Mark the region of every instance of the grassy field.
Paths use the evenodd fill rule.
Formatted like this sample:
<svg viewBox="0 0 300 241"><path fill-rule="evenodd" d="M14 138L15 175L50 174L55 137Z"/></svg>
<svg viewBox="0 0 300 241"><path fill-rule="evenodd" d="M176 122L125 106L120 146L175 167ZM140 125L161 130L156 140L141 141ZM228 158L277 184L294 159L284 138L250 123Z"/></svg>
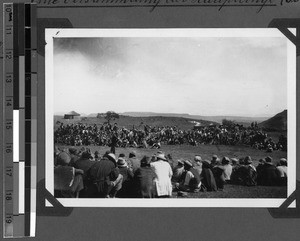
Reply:
<svg viewBox="0 0 300 241"><path fill-rule="evenodd" d="M252 157L254 165L258 165L258 160L267 156L272 156L274 163L278 162L280 158L287 158L287 153L282 151L275 151L271 153L267 153L263 150L256 150L250 147L246 146L203 145L198 146L184 145L164 145L160 150L166 154L171 154L174 164L176 164L178 159L188 159L192 160L196 154L200 155L204 159L211 160L212 155L216 153L220 158L224 156L240 158L249 155ZM212 192L189 193L189 198L286 198L287 194L287 187L267 187L261 186L249 187L234 185L225 185L224 191ZM125 148L116 148L116 156L123 152L128 158L129 152L133 150L137 153L137 158L140 159L145 155L151 156L158 151L155 149L147 149ZM107 147L90 146L89 147L93 153L97 150L102 155L111 148ZM177 198L177 193L173 193L173 198ZM66 146L58 146L61 148L69 148Z"/></svg>

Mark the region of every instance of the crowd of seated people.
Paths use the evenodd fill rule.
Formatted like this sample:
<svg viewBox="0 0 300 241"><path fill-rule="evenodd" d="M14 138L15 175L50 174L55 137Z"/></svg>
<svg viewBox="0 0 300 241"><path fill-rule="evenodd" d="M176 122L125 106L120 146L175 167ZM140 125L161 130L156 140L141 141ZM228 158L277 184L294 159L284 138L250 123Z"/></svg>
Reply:
<svg viewBox="0 0 300 241"><path fill-rule="evenodd" d="M277 142L271 138L268 134L254 125L247 127L238 124L231 126L218 125L202 126L201 128L189 130L183 130L175 126L167 126L153 127L146 125L142 128L135 128L134 126L130 129L118 127L116 123L113 125L108 124L98 125L94 124L90 125L80 123L66 124L61 123L54 132L54 140L56 144L72 146L109 146L113 145L117 147L151 148L160 149L162 144L169 145L176 145L187 144L195 146L212 144L215 145L247 145L257 149L266 150L270 152L277 150L287 150L287 139L282 135Z"/></svg>
<svg viewBox="0 0 300 241"><path fill-rule="evenodd" d="M266 186L282 186L287 185L287 160L282 158L276 163L270 156L260 159L258 165L254 166L251 156L248 156L239 159L235 158L223 157L220 160L217 155L212 155L211 160L203 160L200 155L195 155L193 160L181 160L173 161L171 155L166 155L161 151L156 152L153 156L143 156L140 161L136 156L135 152L132 150L127 158L122 152L118 156L108 151L101 156L99 152L91 153L89 148L80 148L73 147L63 150L55 149L54 158L54 188L56 197L75 198L153 198L170 197L176 193L180 195L192 192L206 192L221 191L225 189L227 184L231 184L249 186L261 185Z"/></svg>

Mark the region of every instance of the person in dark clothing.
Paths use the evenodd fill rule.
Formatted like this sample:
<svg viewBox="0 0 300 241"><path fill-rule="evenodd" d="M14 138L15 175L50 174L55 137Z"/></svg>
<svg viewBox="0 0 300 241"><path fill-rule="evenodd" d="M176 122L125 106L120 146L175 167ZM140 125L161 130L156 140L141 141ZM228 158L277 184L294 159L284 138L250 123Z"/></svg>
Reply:
<svg viewBox="0 0 300 241"><path fill-rule="evenodd" d="M264 160L263 158L259 160L259 164L256 166L257 176L257 184L260 185L261 185L262 181L261 182L262 174L262 170L264 169L265 161L266 163L265 158Z"/></svg>
<svg viewBox="0 0 300 241"><path fill-rule="evenodd" d="M262 169L259 174L261 176L258 178L260 182L259 184L265 186L274 186L278 185L279 177L279 175L275 165L273 165L272 160L272 158L268 156L268 157L265 158L265 163L262 168Z"/></svg>
<svg viewBox="0 0 300 241"><path fill-rule="evenodd" d="M80 158L75 162L74 161L74 166L75 168L83 170L85 174L84 175L84 179L88 177L87 176L89 170L94 163L95 162L90 159L91 156L89 152L83 152Z"/></svg>
<svg viewBox="0 0 300 241"><path fill-rule="evenodd" d="M147 156L144 156L141 161L140 168L137 169L134 175L134 182L136 193L135 197L142 198L154 198L155 196L155 188L154 184L155 174L151 167L150 166L151 158Z"/></svg>
<svg viewBox="0 0 300 241"><path fill-rule="evenodd" d="M236 158L231 158L232 163L232 167L231 182L233 184L239 184L240 182L240 173L239 169L242 165L240 164L238 159Z"/></svg>
<svg viewBox="0 0 300 241"><path fill-rule="evenodd" d="M244 160L244 166L246 170L245 172L245 176L243 176L243 185L250 186L256 186L257 184L257 173L256 169L252 164L252 160L250 156L247 156Z"/></svg>
<svg viewBox="0 0 300 241"><path fill-rule="evenodd" d="M202 187L203 191L217 191L217 187L215 179L213 173L212 174L210 163L207 161L202 161L202 171L200 177L201 177Z"/></svg>
<svg viewBox="0 0 300 241"><path fill-rule="evenodd" d="M135 173L135 172L140 166L140 162L136 157L136 153L133 151L132 150L129 154L129 159L127 161L128 167L132 169L134 173Z"/></svg>
<svg viewBox="0 0 300 241"><path fill-rule="evenodd" d="M91 179L93 183L93 187L91 187L91 191L96 189L97 191L96 196L95 194L92 196L102 198L115 197L117 193L122 187L122 182L123 178L118 169L117 166L114 154L110 153L111 154L106 154L100 161L96 162L94 162L94 165L90 168L89 173L90 179Z"/></svg>
<svg viewBox="0 0 300 241"><path fill-rule="evenodd" d="M82 176L83 172L84 173L82 169L77 169L68 165L70 163L71 157L68 152L62 152L58 154L57 160L59 164L54 169L54 191L55 197L72 198L78 198L79 196L80 191L84 188Z"/></svg>
<svg viewBox="0 0 300 241"><path fill-rule="evenodd" d="M124 158L120 158L120 156L117 163L120 174L124 177L123 178L122 187L118 192L116 196L120 198L129 198L133 196L133 184L132 180L134 176L132 169L129 168Z"/></svg>
<svg viewBox="0 0 300 241"><path fill-rule="evenodd" d="M173 169L172 183L173 182L180 182L182 179L181 180L182 176L182 175L184 171L184 162L182 160L178 160L177 164Z"/></svg>
<svg viewBox="0 0 300 241"><path fill-rule="evenodd" d="M224 171L222 167L218 165L217 165L212 168L212 172L214 176L216 182L217 188L217 189L222 191L224 188L225 181L223 173Z"/></svg>
<svg viewBox="0 0 300 241"><path fill-rule="evenodd" d="M111 141L111 148L110 152L114 154L115 154L115 150L119 139L118 140L118 135L116 131L115 131L112 136Z"/></svg>
<svg viewBox="0 0 300 241"><path fill-rule="evenodd" d="M77 149L73 147L71 147L70 149L69 147L69 152L71 159L69 165L70 166L75 167L75 164L80 158L79 154Z"/></svg>
<svg viewBox="0 0 300 241"><path fill-rule="evenodd" d="M252 160L250 156L246 156L242 161L243 165L240 165L239 168L234 171L233 176L233 182L231 183L235 184L249 186L253 186L257 185L257 173L256 169L252 164Z"/></svg>
<svg viewBox="0 0 300 241"><path fill-rule="evenodd" d="M90 159L91 156L89 152L88 151L84 151L81 155L81 156L77 161L73 163L73 166L78 169L80 169L84 171L83 177L84 189L80 194L80 197L88 197L93 196L93 193L96 193L96 190L92 190L91 188L93 185L93 183L91 179L90 178L89 172L91 168L95 163L95 162Z"/></svg>

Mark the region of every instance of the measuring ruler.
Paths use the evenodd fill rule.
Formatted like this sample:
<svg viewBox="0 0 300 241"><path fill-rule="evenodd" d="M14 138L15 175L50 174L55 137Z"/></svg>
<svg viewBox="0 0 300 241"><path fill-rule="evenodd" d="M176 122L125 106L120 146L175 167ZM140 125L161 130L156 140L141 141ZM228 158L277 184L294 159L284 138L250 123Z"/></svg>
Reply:
<svg viewBox="0 0 300 241"><path fill-rule="evenodd" d="M35 235L36 211L36 167L37 163L36 159L37 145L37 49L36 26L36 4L13 3L5 3L3 6L4 27L3 34L3 78L4 114L4 131L3 172L3 193L4 237L23 237Z"/></svg>

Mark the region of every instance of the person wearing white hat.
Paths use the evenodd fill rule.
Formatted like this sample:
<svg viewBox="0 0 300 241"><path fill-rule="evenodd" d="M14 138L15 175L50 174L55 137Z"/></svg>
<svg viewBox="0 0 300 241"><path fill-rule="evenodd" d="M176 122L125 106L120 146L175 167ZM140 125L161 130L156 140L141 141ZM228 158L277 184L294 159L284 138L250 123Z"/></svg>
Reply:
<svg viewBox="0 0 300 241"><path fill-rule="evenodd" d="M154 185L155 183L156 192L156 196L159 197L163 197L172 196L172 187L171 180L173 173L170 164L168 163L166 158L164 154L160 152L156 156L156 161L152 163L151 162L151 167L155 174Z"/></svg>

